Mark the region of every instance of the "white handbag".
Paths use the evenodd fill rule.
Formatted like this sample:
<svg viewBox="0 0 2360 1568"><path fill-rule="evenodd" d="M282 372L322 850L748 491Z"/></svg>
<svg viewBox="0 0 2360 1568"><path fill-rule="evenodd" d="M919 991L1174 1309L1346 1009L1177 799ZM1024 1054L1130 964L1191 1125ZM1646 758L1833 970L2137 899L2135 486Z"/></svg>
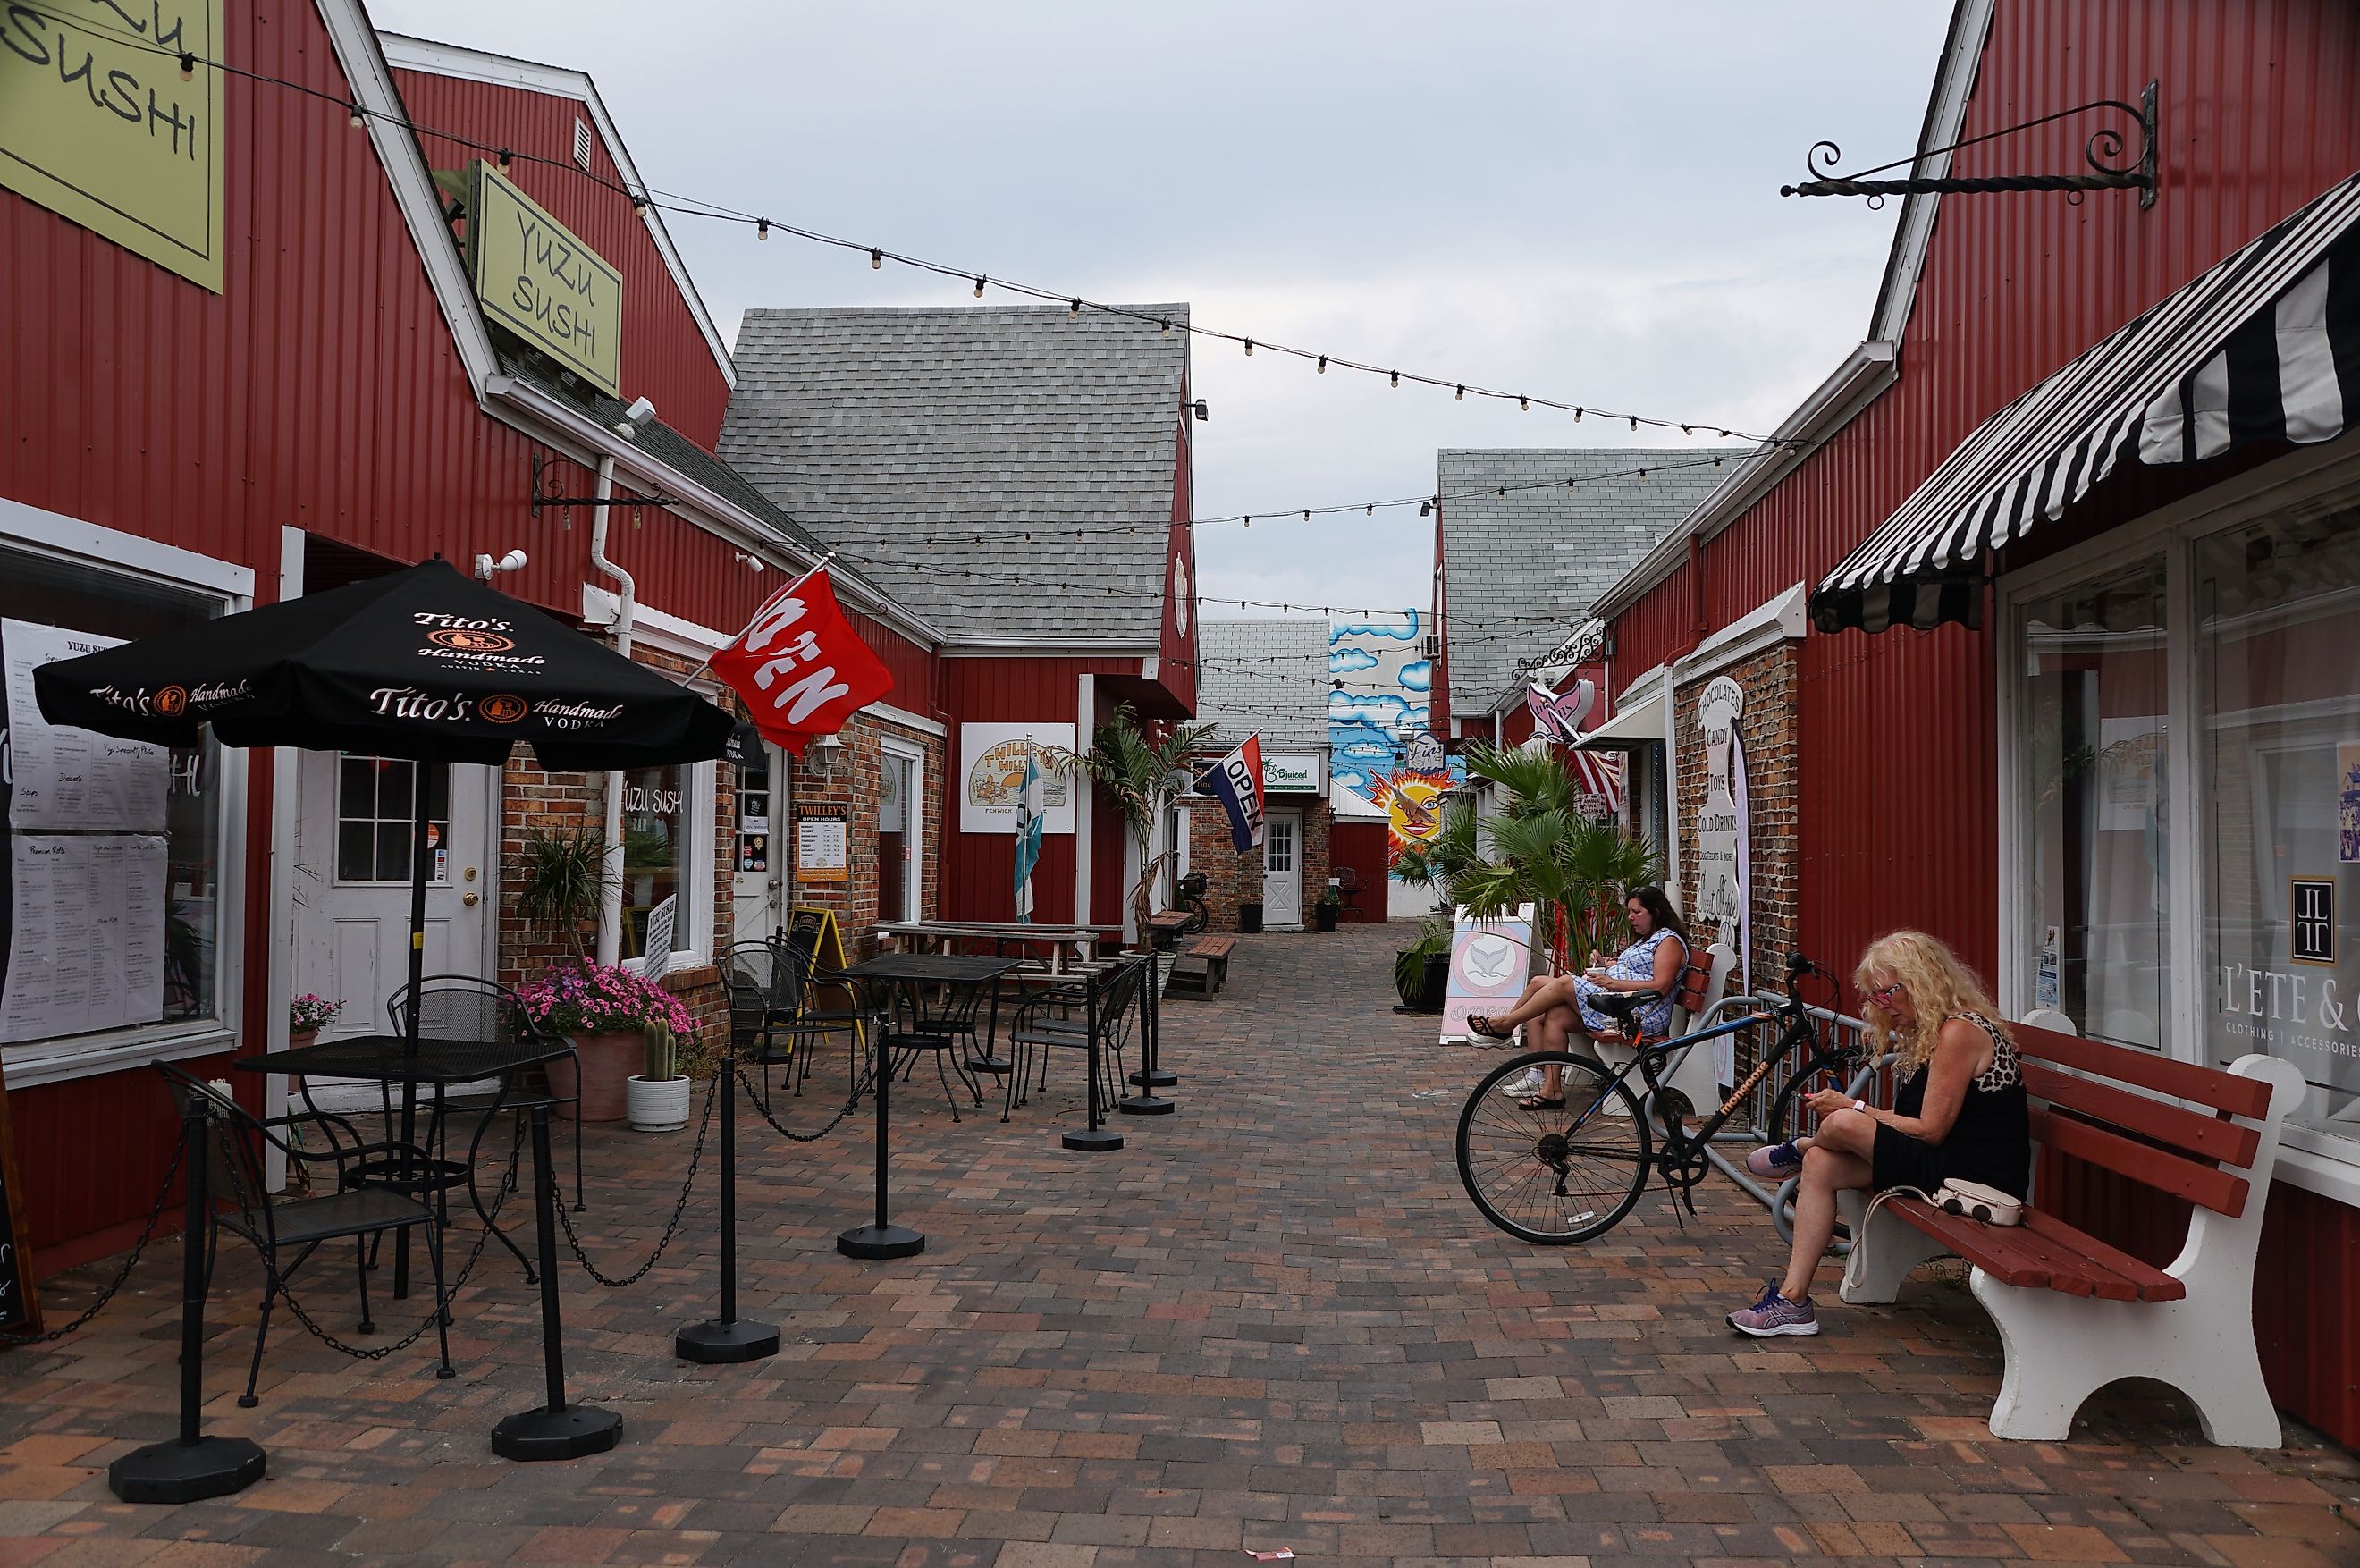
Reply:
<svg viewBox="0 0 2360 1568"><path fill-rule="evenodd" d="M2023 1223L2025 1202L2012 1195L1989 1186L1954 1179L1946 1180L1928 1201L1943 1212L1997 1226L2017 1226Z"/></svg>

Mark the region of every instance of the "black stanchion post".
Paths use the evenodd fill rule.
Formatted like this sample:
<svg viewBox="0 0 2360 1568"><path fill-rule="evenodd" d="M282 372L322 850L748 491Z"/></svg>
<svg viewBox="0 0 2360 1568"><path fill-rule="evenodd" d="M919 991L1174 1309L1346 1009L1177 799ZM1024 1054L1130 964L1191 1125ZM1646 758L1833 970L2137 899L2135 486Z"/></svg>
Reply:
<svg viewBox="0 0 2360 1568"><path fill-rule="evenodd" d="M205 1241L210 1216L208 1138L210 1118L192 1092L184 1115L186 1211L183 1241L183 1291L180 1355L180 1431L174 1440L147 1445L115 1460L109 1466L109 1486L126 1502L179 1504L237 1492L263 1478L267 1465L267 1453L251 1440L202 1435L203 1320L206 1296Z"/></svg>
<svg viewBox="0 0 2360 1568"><path fill-rule="evenodd" d="M890 1159L890 1059L882 1015L871 1018L872 1086L875 1108L875 1223L840 1233L836 1249L845 1255L866 1260L888 1260L914 1255L923 1251L926 1241L921 1233L890 1223L888 1195Z"/></svg>
<svg viewBox="0 0 2360 1568"><path fill-rule="evenodd" d="M1101 1063L1100 1047L1102 1024L1110 1022L1100 1015L1103 972L1089 979L1086 993L1087 1052L1087 1131L1063 1134L1062 1144L1066 1149L1083 1152L1109 1152L1123 1147L1124 1136L1100 1125L1099 1078Z"/></svg>
<svg viewBox="0 0 2360 1568"><path fill-rule="evenodd" d="M1149 956L1149 1009L1146 1014L1147 1037L1144 1048L1142 1069L1130 1075L1128 1080L1131 1084L1147 1090L1173 1087L1178 1083L1176 1075L1160 1068L1160 1002L1161 998L1160 951L1151 948Z"/></svg>
<svg viewBox="0 0 2360 1568"><path fill-rule="evenodd" d="M547 1403L543 1407L510 1415L495 1425L490 1443L498 1456L518 1461L554 1461L579 1457L613 1449L619 1438L621 1417L600 1408L568 1404L565 1396L555 1237L556 1226L552 1175L549 1106L536 1103L530 1112Z"/></svg>
<svg viewBox="0 0 2360 1568"><path fill-rule="evenodd" d="M738 1320L735 1234L736 1210L735 1053L723 1057L717 1091L720 1098L720 1191L721 1297L719 1319L685 1326L676 1333L675 1349L679 1358L697 1364L732 1364L765 1358L777 1354L781 1340L776 1325Z"/></svg>
<svg viewBox="0 0 2360 1568"><path fill-rule="evenodd" d="M1174 1076L1157 1071L1159 1050L1159 962L1152 946L1142 960L1147 972L1140 1000L1142 1069L1128 1076L1128 1082L1138 1087L1139 1091L1118 1102L1117 1109L1126 1113L1142 1115L1170 1114L1176 1110L1176 1102L1153 1092L1154 1086L1177 1082Z"/></svg>

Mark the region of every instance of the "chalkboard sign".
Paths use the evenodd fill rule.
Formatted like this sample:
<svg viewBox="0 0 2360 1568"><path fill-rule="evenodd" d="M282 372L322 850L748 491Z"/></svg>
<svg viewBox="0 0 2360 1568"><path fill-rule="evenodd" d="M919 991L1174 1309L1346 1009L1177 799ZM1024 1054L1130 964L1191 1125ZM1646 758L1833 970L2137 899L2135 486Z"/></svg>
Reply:
<svg viewBox="0 0 2360 1568"><path fill-rule="evenodd" d="M5 1201L0 1201L0 1330L20 1334L38 1332L42 1321L24 1218L22 1191L4 1079L0 1077L0 1187L5 1187Z"/></svg>

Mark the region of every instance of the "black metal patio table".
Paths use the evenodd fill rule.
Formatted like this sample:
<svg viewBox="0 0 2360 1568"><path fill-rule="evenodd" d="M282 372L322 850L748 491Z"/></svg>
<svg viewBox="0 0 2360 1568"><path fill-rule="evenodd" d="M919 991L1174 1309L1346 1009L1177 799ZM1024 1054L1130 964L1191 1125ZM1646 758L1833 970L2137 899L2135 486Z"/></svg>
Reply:
<svg viewBox="0 0 2360 1568"><path fill-rule="evenodd" d="M516 1461L567 1459L612 1449L619 1435L621 1418L606 1409L568 1403L565 1397L556 1252L554 1194L551 1168L550 1107L544 1102L530 1107L533 1180L547 1401L545 1407L515 1413L497 1422L490 1437L495 1453ZM235 1066L246 1071L329 1076L436 1089L492 1078L563 1056L568 1048L563 1041L481 1042L371 1036L346 1037L242 1059Z"/></svg>
<svg viewBox="0 0 2360 1568"><path fill-rule="evenodd" d="M988 1054L997 1031L999 979L1020 966L1013 958L891 952L837 971L837 978L857 984L878 1025L870 1030L875 1120L875 1222L840 1234L838 1252L860 1259L889 1259L912 1255L923 1250L924 1235L890 1222L888 1201L890 1055L884 1024L892 992L901 988L910 995L916 1023L923 1024L927 987L940 987L939 995L947 996L958 987L989 986L990 1013L983 1045Z"/></svg>

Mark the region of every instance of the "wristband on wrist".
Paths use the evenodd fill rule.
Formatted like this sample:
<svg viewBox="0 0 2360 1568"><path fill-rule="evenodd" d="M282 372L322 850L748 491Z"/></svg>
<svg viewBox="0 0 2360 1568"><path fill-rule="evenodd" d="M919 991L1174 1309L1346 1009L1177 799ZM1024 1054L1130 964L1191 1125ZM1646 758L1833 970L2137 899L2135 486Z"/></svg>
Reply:
<svg viewBox="0 0 2360 1568"><path fill-rule="evenodd" d="M1862 1099L1855 1098L1852 1103L1852 1109L1866 1114L1870 1112L1870 1108L1865 1101Z"/></svg>

